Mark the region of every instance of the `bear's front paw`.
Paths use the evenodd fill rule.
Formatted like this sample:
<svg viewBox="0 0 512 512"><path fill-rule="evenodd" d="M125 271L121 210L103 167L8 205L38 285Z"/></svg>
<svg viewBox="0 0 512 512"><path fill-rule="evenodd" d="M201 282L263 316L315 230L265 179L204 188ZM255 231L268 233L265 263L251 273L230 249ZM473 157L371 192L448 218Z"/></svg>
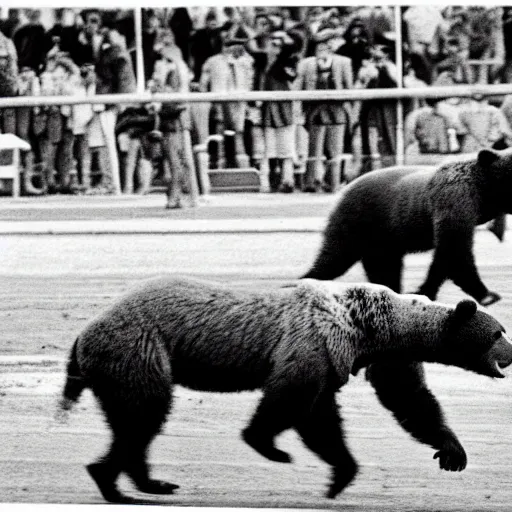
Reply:
<svg viewBox="0 0 512 512"><path fill-rule="evenodd" d="M501 296L498 294L494 292L489 291L487 294L480 302L481 305L486 307L491 305L501 300Z"/></svg>
<svg viewBox="0 0 512 512"><path fill-rule="evenodd" d="M274 462L287 463L291 463L292 459L289 454L275 447L273 440L273 438L266 438L253 432L249 428L242 431L242 437L245 442L264 457Z"/></svg>
<svg viewBox="0 0 512 512"><path fill-rule="evenodd" d="M444 443L441 449L435 453L433 458L435 459L439 458L439 462L440 468L449 471L460 471L464 470L467 464L467 457L464 449L460 443L455 439L447 439Z"/></svg>
<svg viewBox="0 0 512 512"><path fill-rule="evenodd" d="M432 290L429 286L425 285L421 285L416 291L410 293L418 295L422 295L427 297L428 298L433 301L436 300L437 292L439 290Z"/></svg>

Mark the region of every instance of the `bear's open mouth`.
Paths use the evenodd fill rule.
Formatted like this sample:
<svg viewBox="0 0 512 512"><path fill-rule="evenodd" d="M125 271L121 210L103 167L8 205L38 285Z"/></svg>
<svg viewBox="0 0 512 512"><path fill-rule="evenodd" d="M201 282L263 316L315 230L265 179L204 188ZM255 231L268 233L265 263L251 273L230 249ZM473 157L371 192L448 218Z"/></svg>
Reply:
<svg viewBox="0 0 512 512"><path fill-rule="evenodd" d="M499 360L495 361L495 369L497 373L500 377L506 377L506 375L502 370L508 367L511 363L510 362L498 361Z"/></svg>
<svg viewBox="0 0 512 512"><path fill-rule="evenodd" d="M483 361L489 372L489 375L493 377L502 378L507 377L503 370L512 364L512 344L507 336L503 331L501 334L497 340L484 356Z"/></svg>

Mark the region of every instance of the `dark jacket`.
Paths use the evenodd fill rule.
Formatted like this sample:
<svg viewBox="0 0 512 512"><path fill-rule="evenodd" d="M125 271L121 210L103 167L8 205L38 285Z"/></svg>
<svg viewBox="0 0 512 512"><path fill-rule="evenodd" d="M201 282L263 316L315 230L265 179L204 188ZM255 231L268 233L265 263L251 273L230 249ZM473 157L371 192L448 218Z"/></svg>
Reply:
<svg viewBox="0 0 512 512"><path fill-rule="evenodd" d="M108 43L104 43L100 51L98 59L96 63L97 83L96 94L132 93L136 91L136 82L133 68L130 57L127 51L116 45Z"/></svg>
<svg viewBox="0 0 512 512"><path fill-rule="evenodd" d="M254 81L254 90L276 91L291 90L291 84L295 79L297 74L296 70L298 59L295 53L295 48L284 46L282 51L273 64L267 69L268 58L267 54L263 52L253 53L255 70ZM274 102L263 102L262 109L262 122L263 126L272 127L279 127L288 126L294 124L292 102L288 101Z"/></svg>
<svg viewBox="0 0 512 512"><path fill-rule="evenodd" d="M202 66L208 58L221 52L222 48L222 42L219 30L210 30L205 28L197 30L191 39L190 54L193 60L193 69L194 77L193 81L198 82L200 78Z"/></svg>
<svg viewBox="0 0 512 512"><path fill-rule="evenodd" d="M38 73L43 64L45 58L46 38L45 40L46 31L42 24L29 24L21 27L14 33L13 40L17 51L19 68L25 67L29 67Z"/></svg>
<svg viewBox="0 0 512 512"><path fill-rule="evenodd" d="M364 100L362 104L360 115L362 146L363 155L370 155L369 132L369 127L373 126L377 128L379 135L379 152L383 156L396 154L396 126L397 122L396 109L396 100ZM378 76L370 80L366 89L389 88L393 88L397 86L395 77L391 76L387 68L383 67L379 69Z"/></svg>
<svg viewBox="0 0 512 512"><path fill-rule="evenodd" d="M169 25L174 35L176 45L180 48L184 61L188 64L190 53L190 38L193 28L193 24L187 9L185 8L176 8L169 20Z"/></svg>

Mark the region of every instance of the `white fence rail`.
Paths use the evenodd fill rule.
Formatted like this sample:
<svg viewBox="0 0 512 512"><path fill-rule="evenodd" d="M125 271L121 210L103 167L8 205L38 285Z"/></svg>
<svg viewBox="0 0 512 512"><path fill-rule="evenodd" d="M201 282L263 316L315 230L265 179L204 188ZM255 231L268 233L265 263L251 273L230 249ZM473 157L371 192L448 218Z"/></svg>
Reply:
<svg viewBox="0 0 512 512"><path fill-rule="evenodd" d="M257 91L222 93L158 93L110 94L91 96L31 96L0 98L0 108L44 106L48 105L105 104L139 104L155 102L227 102L250 101L291 101L295 100L308 101L316 100L321 101L331 100L350 101L425 98L472 97L480 95L485 96L498 96L512 94L512 84L501 84L497 85L462 85L447 87L406 88L374 89L358 89L323 91Z"/></svg>

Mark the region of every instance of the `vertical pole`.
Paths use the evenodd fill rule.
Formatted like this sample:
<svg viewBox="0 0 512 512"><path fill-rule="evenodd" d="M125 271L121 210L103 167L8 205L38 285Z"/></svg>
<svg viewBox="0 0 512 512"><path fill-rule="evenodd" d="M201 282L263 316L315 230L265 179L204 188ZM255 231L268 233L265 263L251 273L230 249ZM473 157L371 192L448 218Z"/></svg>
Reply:
<svg viewBox="0 0 512 512"><path fill-rule="evenodd" d="M142 48L142 7L135 7L135 18L134 16L135 24L135 32L136 54L137 85L137 94L144 94L146 79L144 75L144 60Z"/></svg>
<svg viewBox="0 0 512 512"><path fill-rule="evenodd" d="M191 135L189 129L183 129L182 132L184 152L184 156L187 165L188 179L190 190L189 190L191 201L192 206L198 206L198 200L199 192L198 181L197 177L196 170L192 148Z"/></svg>
<svg viewBox="0 0 512 512"><path fill-rule="evenodd" d="M395 14L396 54L397 82L397 87L402 90L403 87L403 52L402 29L402 24L401 9L400 5L395 5L394 10ZM397 153L397 165L403 165L405 160L404 124L404 115L403 100L399 99L397 102L397 118L396 137L397 145L396 149Z"/></svg>

